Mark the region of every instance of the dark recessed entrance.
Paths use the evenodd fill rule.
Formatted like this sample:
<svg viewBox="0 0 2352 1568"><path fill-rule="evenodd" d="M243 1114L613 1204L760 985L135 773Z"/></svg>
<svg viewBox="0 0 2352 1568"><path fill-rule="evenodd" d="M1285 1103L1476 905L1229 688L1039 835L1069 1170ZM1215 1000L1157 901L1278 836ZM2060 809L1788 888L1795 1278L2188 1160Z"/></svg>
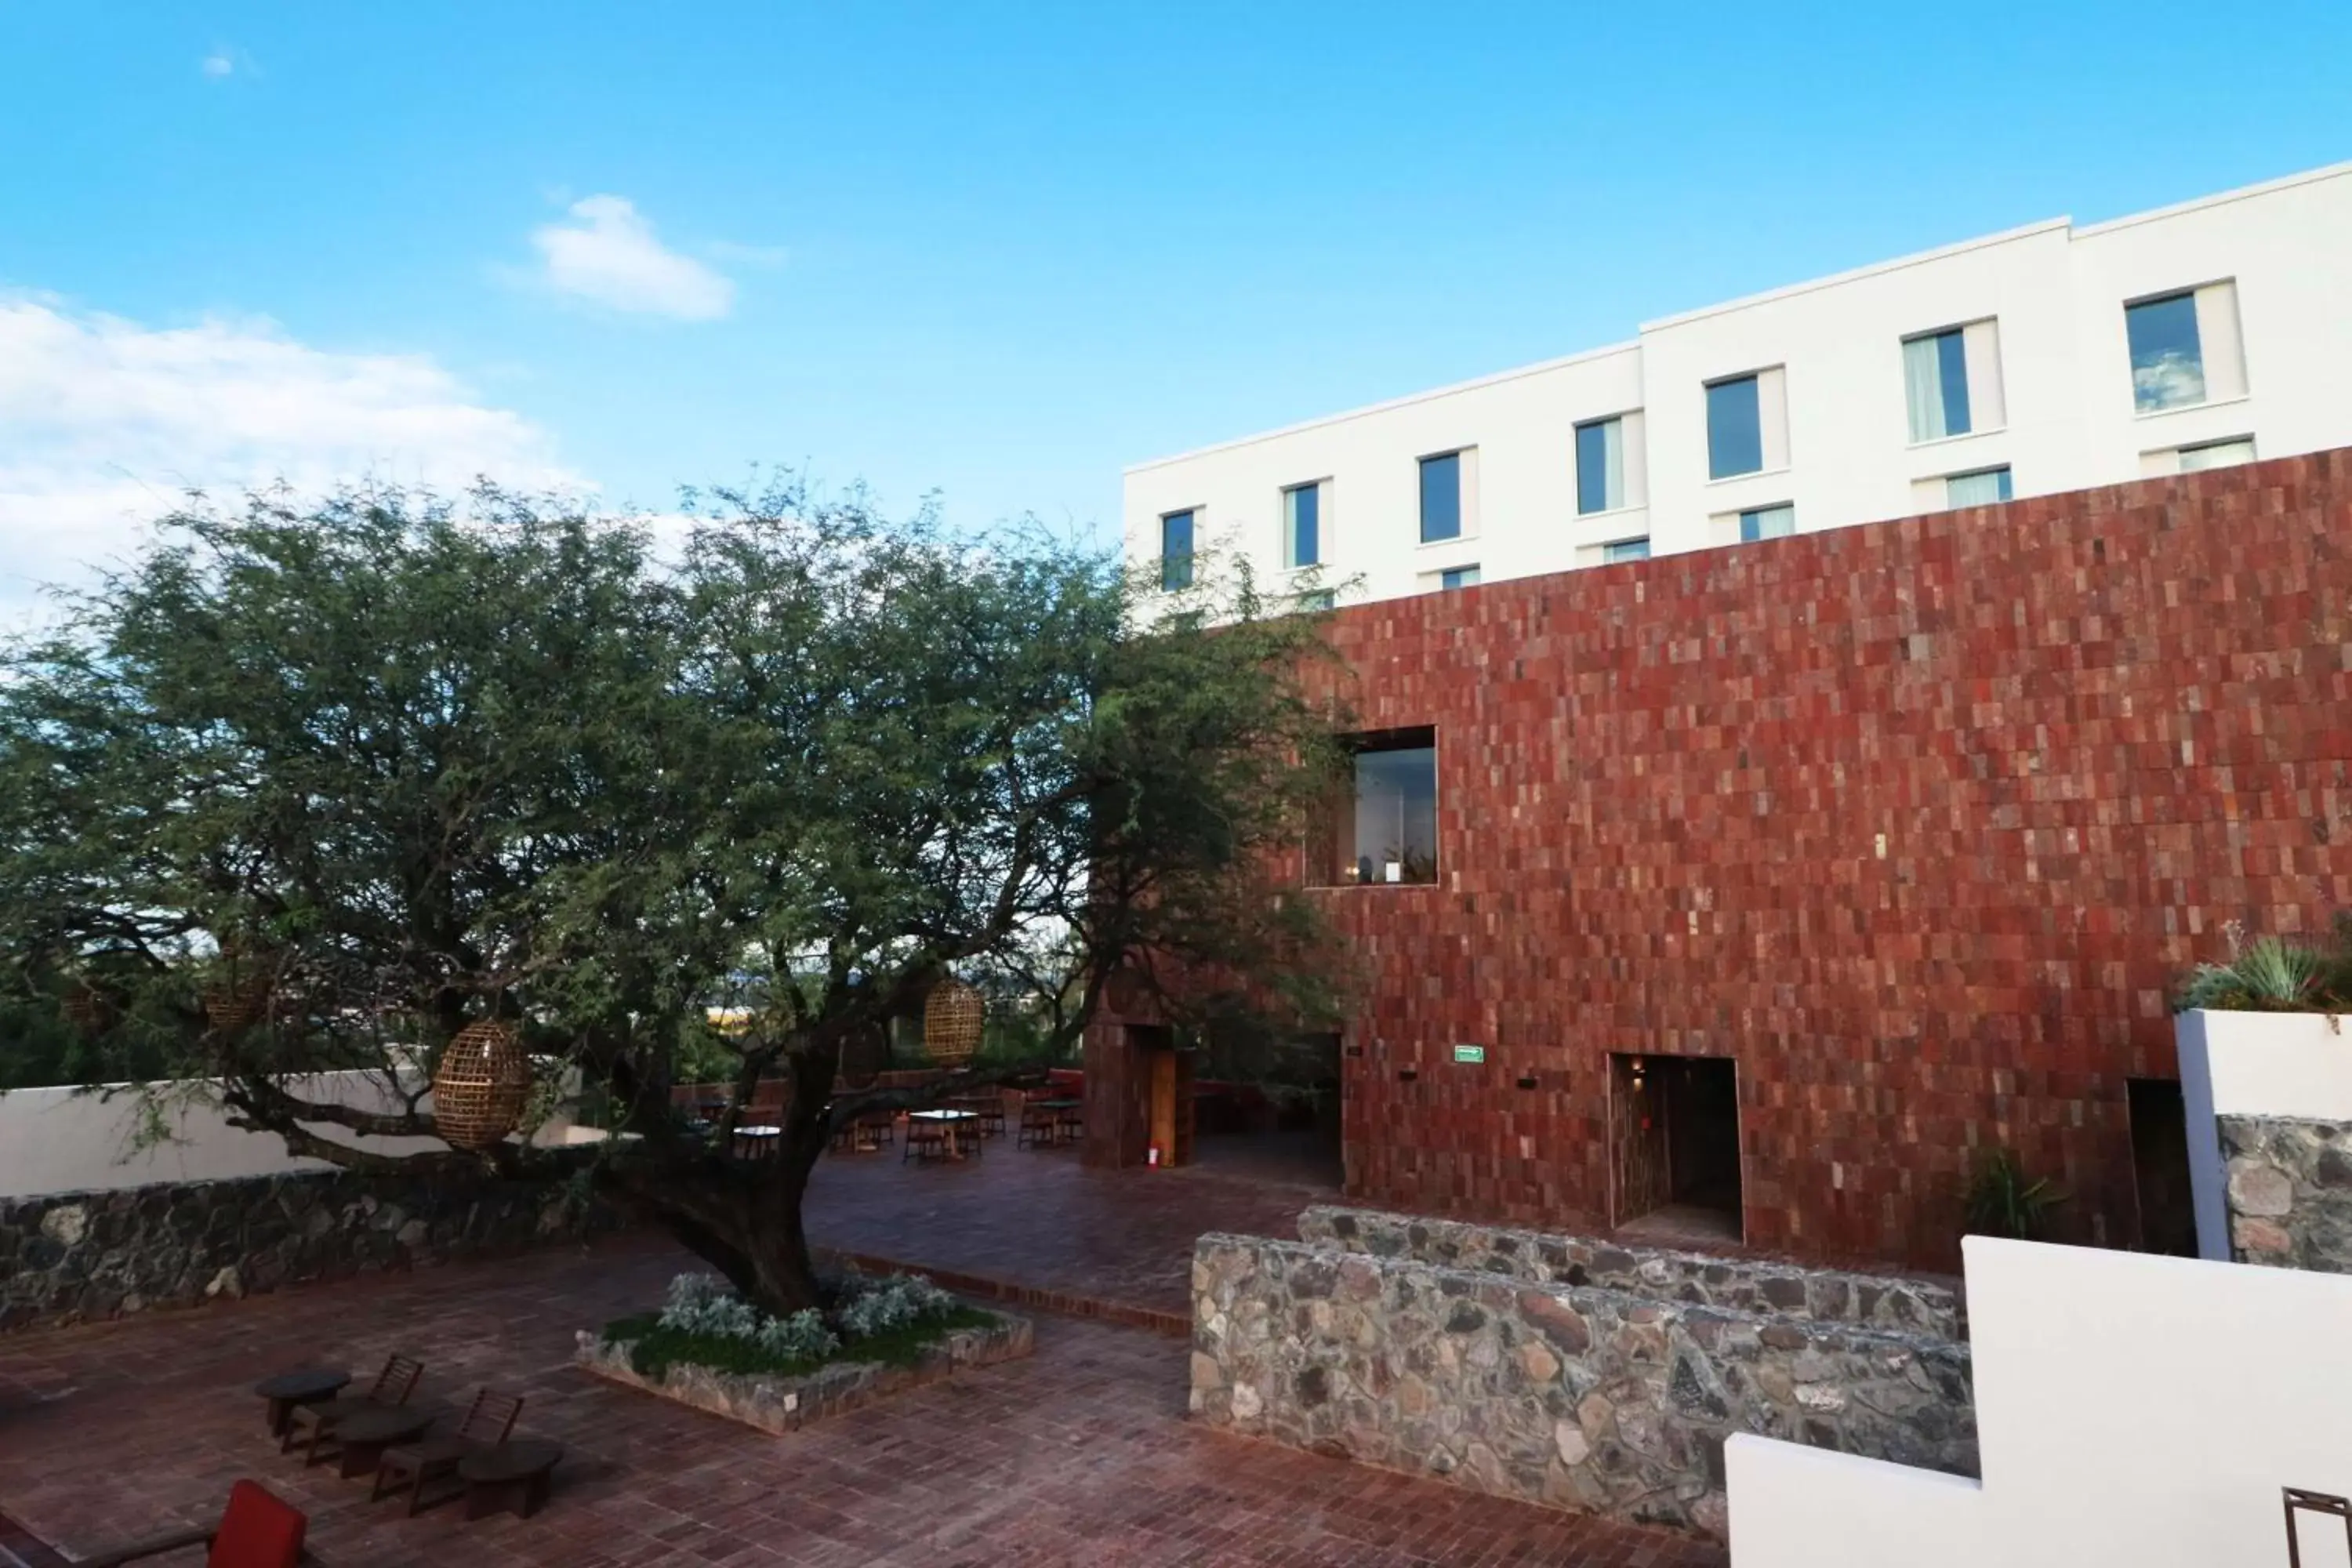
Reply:
<svg viewBox="0 0 2352 1568"><path fill-rule="evenodd" d="M1342 1183L1341 1101L1341 1040L1338 1034L1314 1033L1271 1038L1234 1039L1212 1031L1202 1053L1192 1090L1198 1133L1194 1145L1198 1161L1231 1173L1337 1189Z"/></svg>
<svg viewBox="0 0 2352 1568"><path fill-rule="evenodd" d="M1619 1055L1612 1058L1612 1217L1617 1226L1646 1237L1672 1240L1738 1242L1743 1236L1736 1064L1731 1058Z"/></svg>
<svg viewBox="0 0 2352 1568"><path fill-rule="evenodd" d="M2168 1079L2130 1079L2126 1083L2142 1251L2194 1257L2198 1252L2186 1136L2185 1107L2179 1082Z"/></svg>

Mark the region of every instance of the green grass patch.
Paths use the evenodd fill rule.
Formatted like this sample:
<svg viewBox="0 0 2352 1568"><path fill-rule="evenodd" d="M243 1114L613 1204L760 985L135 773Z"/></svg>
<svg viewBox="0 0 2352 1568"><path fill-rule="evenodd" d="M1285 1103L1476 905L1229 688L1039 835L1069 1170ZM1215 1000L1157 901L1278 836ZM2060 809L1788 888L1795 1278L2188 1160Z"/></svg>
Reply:
<svg viewBox="0 0 2352 1568"><path fill-rule="evenodd" d="M916 1364L923 1350L956 1329L989 1327L1002 1321L994 1314L961 1305L951 1313L872 1337L845 1342L840 1350L823 1357L784 1357L769 1352L752 1342L729 1336L699 1334L661 1328L658 1313L637 1314L610 1321L601 1334L604 1343L626 1345L631 1366L640 1376L658 1381L673 1364L695 1365L731 1374L794 1376L805 1374L828 1364L874 1363L901 1367Z"/></svg>

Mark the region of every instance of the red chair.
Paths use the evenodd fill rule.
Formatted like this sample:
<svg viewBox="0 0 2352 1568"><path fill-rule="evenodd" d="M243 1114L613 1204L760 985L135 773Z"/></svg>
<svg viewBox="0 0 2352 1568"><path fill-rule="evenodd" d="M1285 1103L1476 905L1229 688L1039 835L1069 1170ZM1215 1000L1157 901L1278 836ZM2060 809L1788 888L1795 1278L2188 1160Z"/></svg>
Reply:
<svg viewBox="0 0 2352 1568"><path fill-rule="evenodd" d="M250 1479L235 1481L217 1525L178 1531L79 1560L83 1568L107 1568L199 1545L207 1545L206 1568L294 1568L303 1561L307 1517Z"/></svg>

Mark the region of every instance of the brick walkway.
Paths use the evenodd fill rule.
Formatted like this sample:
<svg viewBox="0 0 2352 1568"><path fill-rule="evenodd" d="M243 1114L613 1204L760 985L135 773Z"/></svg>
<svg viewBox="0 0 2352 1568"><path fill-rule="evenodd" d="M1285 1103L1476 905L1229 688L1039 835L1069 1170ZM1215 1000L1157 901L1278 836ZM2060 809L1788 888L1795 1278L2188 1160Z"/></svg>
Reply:
<svg viewBox="0 0 2352 1568"><path fill-rule="evenodd" d="M1185 1347L1135 1329L1040 1316L1036 1356L933 1385L780 1439L589 1378L569 1367L573 1330L645 1305L685 1260L665 1242L624 1237L594 1247L310 1288L207 1309L0 1341L0 1507L42 1537L83 1549L212 1513L233 1478L252 1474L310 1513L315 1548L328 1568L562 1563L582 1568L679 1563L969 1565L1018 1563L1554 1563L1611 1568L1680 1568L1725 1561L1705 1544L1529 1507L1192 1427L1182 1421ZM370 1507L365 1486L276 1455L248 1385L271 1371L310 1361L367 1366L395 1347L415 1351L430 1368L420 1399L447 1405L484 1380L528 1396L522 1429L568 1446L554 1500L537 1520L465 1523L452 1506L406 1520L393 1502Z"/></svg>
<svg viewBox="0 0 2352 1568"><path fill-rule="evenodd" d="M1102 1171L1081 1168L1076 1150L1024 1151L1000 1138L979 1159L927 1165L902 1162L898 1150L824 1158L813 1177L807 1212L813 1244L1190 1318L1189 1272L1194 1237L1210 1229L1295 1237L1297 1214L1307 1204L1338 1200L1336 1183L1317 1184L1311 1172L1249 1159L1249 1140L1202 1140L1208 1164L1167 1171Z"/></svg>

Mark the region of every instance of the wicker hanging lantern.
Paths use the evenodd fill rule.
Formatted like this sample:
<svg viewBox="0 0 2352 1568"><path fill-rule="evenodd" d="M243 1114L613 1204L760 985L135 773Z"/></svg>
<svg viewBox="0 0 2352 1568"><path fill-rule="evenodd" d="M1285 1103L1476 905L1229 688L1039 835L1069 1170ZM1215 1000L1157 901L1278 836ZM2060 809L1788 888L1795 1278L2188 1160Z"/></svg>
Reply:
<svg viewBox="0 0 2352 1568"><path fill-rule="evenodd" d="M269 993L266 982L249 981L242 984L225 984L207 988L203 994L203 1005L207 1020L215 1029L230 1030L250 1026L261 1019L268 1006Z"/></svg>
<svg viewBox="0 0 2352 1568"><path fill-rule="evenodd" d="M455 1147L476 1152L495 1146L520 1124L531 1089L530 1068L512 1024L478 1021L460 1028L445 1052L434 1079L435 1124L441 1138Z"/></svg>
<svg viewBox="0 0 2352 1568"><path fill-rule="evenodd" d="M85 1033L96 1033L108 1022L110 1005L104 995L87 983L76 981L60 996L58 1002L60 1011L69 1023Z"/></svg>
<svg viewBox="0 0 2352 1568"><path fill-rule="evenodd" d="M927 1056L934 1062L950 1068L970 1061L982 1042L985 1015L984 997L977 989L950 977L933 989L927 998L924 1013L924 1039Z"/></svg>

